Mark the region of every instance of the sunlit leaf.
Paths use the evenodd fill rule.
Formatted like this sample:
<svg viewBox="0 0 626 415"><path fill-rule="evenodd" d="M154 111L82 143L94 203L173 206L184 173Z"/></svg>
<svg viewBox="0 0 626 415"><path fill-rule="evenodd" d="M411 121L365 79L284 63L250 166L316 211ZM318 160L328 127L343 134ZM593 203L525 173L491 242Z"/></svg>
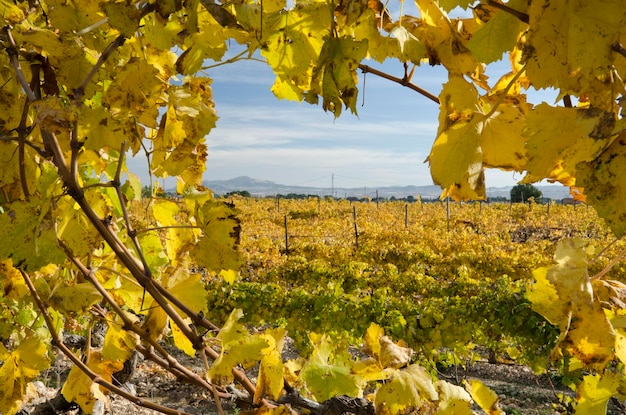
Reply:
<svg viewBox="0 0 626 415"><path fill-rule="evenodd" d="M505 412L498 407L498 397L496 393L485 385L479 379L472 379L467 382L467 387L474 401L489 415L505 415Z"/></svg>

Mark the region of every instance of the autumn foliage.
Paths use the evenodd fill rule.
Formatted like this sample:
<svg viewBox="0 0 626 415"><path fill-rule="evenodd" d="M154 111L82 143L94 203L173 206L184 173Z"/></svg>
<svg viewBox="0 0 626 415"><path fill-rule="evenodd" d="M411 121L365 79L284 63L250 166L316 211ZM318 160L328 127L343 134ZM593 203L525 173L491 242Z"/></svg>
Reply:
<svg viewBox="0 0 626 415"><path fill-rule="evenodd" d="M0 229L0 265L3 287L0 297L0 412L16 413L28 383L50 364L54 347L75 363L61 393L88 412L110 391L134 399L113 383L113 377L131 353L138 352L180 377L211 392L216 400L231 396L222 385L236 380L262 410L283 410L280 398L298 396L278 358L283 331L249 334L235 309L222 329L211 322L202 275L187 271L194 268L232 279L242 262L237 252L240 226L233 206L217 201L201 184L207 158L207 139L216 122L210 79L203 70L208 66L250 58L265 60L277 76L271 89L278 98L318 104L337 118L344 109L357 113L357 70L375 73L411 88L440 104L439 126L428 160L434 181L454 200L485 198L484 168L496 168L525 172L524 183L546 179L570 186L602 216L619 238L626 230L623 98L626 69L626 11L621 0L524 0L471 2L466 0L416 0L417 17L403 13L403 2L310 0L293 2L278 0L218 2L210 0L121 1L59 0L21 1L1 0L0 67ZM618 396L626 380L621 372L609 370L613 361L624 363L624 287L619 283L587 275L582 242L570 239L557 247L556 266L537 270L531 298L537 310L561 329L561 345L553 355L594 374L583 379L579 391L581 412L602 409L594 394L601 390ZM470 396L492 413L497 413L490 395L479 383L464 389L432 378L407 357L400 340L392 340L372 324L365 339L364 379L378 385L374 407L379 413L395 413L411 407L440 414L470 414ZM323 334L310 334L316 350L298 376L311 387L329 376L343 380L347 355L336 349ZM139 199L144 185L125 163L129 154L146 158L151 178L177 177L179 200L153 199L138 212L130 209ZM88 333L97 320L108 327L104 345L100 350L71 351L63 342L64 333ZM444 66L450 76L437 96L418 87L409 67L424 64ZM159 343L166 332L179 349L204 359L207 373L201 376L180 365ZM398 80L364 64L394 60L406 65L405 76ZM525 90L550 89L559 94L557 103L529 103ZM260 360L261 373L255 386L240 368ZM509 60L510 72L490 79L491 62ZM311 390L319 401L333 397L334 390ZM177 412L143 400L141 404L166 413ZM231 45L238 50L236 56L222 63ZM446 14L458 7L465 11L456 19Z"/></svg>

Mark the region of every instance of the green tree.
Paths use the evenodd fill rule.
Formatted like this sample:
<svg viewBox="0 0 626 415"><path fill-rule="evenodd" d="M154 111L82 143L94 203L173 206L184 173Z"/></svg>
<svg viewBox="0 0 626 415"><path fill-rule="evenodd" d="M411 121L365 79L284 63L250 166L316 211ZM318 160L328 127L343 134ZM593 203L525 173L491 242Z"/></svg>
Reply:
<svg viewBox="0 0 626 415"><path fill-rule="evenodd" d="M542 192L537 188L531 184L518 184L511 189L510 193L510 197L512 202L527 202L530 198L534 198L535 201L539 202L542 196Z"/></svg>
<svg viewBox="0 0 626 415"><path fill-rule="evenodd" d="M428 160L434 182L443 188L442 198L477 199L485 198L484 168L499 168L527 173L523 182L531 183L546 178L572 187L595 208L619 237L625 232L626 154L622 100L626 75L626 11L622 1L544 0L473 3L466 0L415 0L419 16L404 15L401 1L392 7L381 1L314 0L294 3L283 0L216 2L211 0L181 1L46 0L24 2L2 1L0 71L0 164L1 229L0 262L4 290L0 295L0 380L0 413L16 413L28 382L49 365L51 342L75 363L62 394L90 412L103 387L138 402L111 381L112 375L134 350L216 396L232 397L214 385L237 379L259 406L294 389L283 383L280 356L280 334L249 334L239 322L236 310L215 339L207 340L218 328L210 319L200 276L183 272L193 264L232 281L241 262L236 252L239 226L232 206L213 200L201 184L207 158L206 138L216 122L209 67L249 59L265 61L277 75L271 89L278 98L317 104L338 118L345 109L357 114L357 70L377 75L412 89L440 105L439 128ZM374 327L368 338L372 359L362 363L367 378L352 374L349 361L324 338L315 340L315 353L301 371L311 394L320 400L334 395L362 393L365 378L374 382L392 378L377 390L376 407L383 414L424 406L440 412L470 413L467 394L439 381L436 386L418 365L383 367L398 348L381 349L382 332ZM601 358L593 360L594 343L582 336L585 347L571 349L572 339L563 350L597 375L582 382L576 398L587 408L601 389L616 393L626 381L622 374L604 370L613 357L623 361L623 343L601 348ZM131 204L141 196L143 186L124 161L128 152L145 157L154 178L177 177L179 200L160 198L138 213ZM62 331L87 332L97 319L108 326L105 347L85 361L62 343ZM214 362L201 377L174 361L158 341L168 327L176 347ZM445 67L449 77L437 95L414 85L411 68L424 62ZM562 104L531 103L525 89L556 89ZM406 71L400 79L364 64L366 57L377 62L396 60ZM257 386L248 380L237 366L260 360L261 370ZM510 72L492 79L490 65L507 53L511 65ZM564 313L563 330L589 320ZM546 298L554 295L550 275L538 283ZM603 319L610 333L623 334L619 316L613 325ZM446 13L459 7L467 11L465 18L451 18ZM242 52L224 62L229 46L237 44ZM169 414L177 412L142 399L142 404ZM480 390L471 386L479 404L488 406ZM564 284L563 296L583 297ZM611 315L621 316L624 310L616 306ZM596 312L602 307L587 297ZM561 264L572 256L558 255ZM544 316L556 311L543 308Z"/></svg>

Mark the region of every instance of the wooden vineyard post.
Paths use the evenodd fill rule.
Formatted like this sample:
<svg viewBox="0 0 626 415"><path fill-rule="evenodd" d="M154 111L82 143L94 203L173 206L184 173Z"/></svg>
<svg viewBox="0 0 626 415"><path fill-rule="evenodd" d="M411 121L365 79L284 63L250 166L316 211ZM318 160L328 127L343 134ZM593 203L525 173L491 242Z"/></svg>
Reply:
<svg viewBox="0 0 626 415"><path fill-rule="evenodd" d="M354 226L355 242L355 246L358 251L359 246L358 237L359 236L358 232L357 219L356 206L353 206L353 216Z"/></svg>
<svg viewBox="0 0 626 415"><path fill-rule="evenodd" d="M409 213L408 204L409 203L405 204L405 228L408 229L409 225Z"/></svg>
<svg viewBox="0 0 626 415"><path fill-rule="evenodd" d="M450 230L450 200L449 196L447 197L446 198L446 210L447 228L448 233Z"/></svg>
<svg viewBox="0 0 626 415"><path fill-rule="evenodd" d="M284 218L285 239L285 252L288 256L289 252L289 241L288 228L288 224L287 215L285 215Z"/></svg>

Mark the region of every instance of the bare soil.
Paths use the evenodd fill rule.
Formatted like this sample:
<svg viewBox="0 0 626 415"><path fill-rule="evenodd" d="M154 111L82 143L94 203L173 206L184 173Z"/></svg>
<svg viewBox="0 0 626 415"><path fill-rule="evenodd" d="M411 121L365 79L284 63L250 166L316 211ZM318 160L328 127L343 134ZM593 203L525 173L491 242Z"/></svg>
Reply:
<svg viewBox="0 0 626 415"><path fill-rule="evenodd" d="M573 397L576 393L557 384L546 375L536 376L529 367L509 364L492 364L485 361L476 363L469 367L451 367L440 373L440 379L460 385L464 379L479 379L498 394L500 407L506 414L551 415L567 413L567 406L559 395ZM188 384L178 381L175 377L151 362L140 361L133 376L124 386L135 395L189 414L218 414L218 408L210 393ZM37 406L50 400L58 393L58 386L67 371L67 361L60 357L53 367L31 389L21 411L22 415L31 414ZM122 398L112 395L108 406L99 409L99 415L150 415L159 413L152 410L140 407ZM182 353L172 350L178 361L202 374L203 368L200 359L192 359ZM225 414L236 414L249 408L239 406L234 402L221 401ZM607 414L614 415L626 413L624 406L615 399L609 402ZM297 351L287 348L286 352L292 359ZM71 415L79 414L79 409L66 412ZM475 414L483 413L476 407Z"/></svg>

